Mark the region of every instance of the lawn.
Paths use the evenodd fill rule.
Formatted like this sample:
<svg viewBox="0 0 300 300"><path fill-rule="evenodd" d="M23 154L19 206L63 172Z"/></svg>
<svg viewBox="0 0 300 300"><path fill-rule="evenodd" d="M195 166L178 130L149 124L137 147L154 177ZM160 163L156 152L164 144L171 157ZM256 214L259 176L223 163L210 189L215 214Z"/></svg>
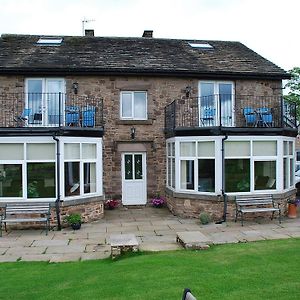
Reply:
<svg viewBox="0 0 300 300"><path fill-rule="evenodd" d="M28 262L4 263L0 264L0 299L74 299L131 299L147 300L156 299L180 299L184 288L189 287L197 297L197 299L265 299L300 299L300 239L281 240L214 246L204 251L178 251L155 253L146 253L128 254L114 261L109 259L103 260L53 264L41 262Z"/></svg>

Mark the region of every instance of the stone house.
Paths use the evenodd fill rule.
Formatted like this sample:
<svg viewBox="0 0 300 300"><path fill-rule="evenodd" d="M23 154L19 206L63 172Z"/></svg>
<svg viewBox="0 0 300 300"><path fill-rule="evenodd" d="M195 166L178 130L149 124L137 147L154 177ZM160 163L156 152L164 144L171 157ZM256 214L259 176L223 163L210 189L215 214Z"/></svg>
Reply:
<svg viewBox="0 0 300 300"><path fill-rule="evenodd" d="M145 205L158 193L166 197L168 207L175 214L196 218L201 210L210 213L216 220L232 216L234 196L238 194L272 194L285 204L287 198L295 194L294 183L294 155L296 131L293 107L285 105L282 100L282 80L290 77L286 72L238 42L161 39L152 38L152 31L145 31L142 38L8 35L1 35L0 43L0 207L10 201L43 201L52 202L58 214L63 215L72 211L81 211L86 221L103 217L103 200L118 197L124 205Z"/></svg>

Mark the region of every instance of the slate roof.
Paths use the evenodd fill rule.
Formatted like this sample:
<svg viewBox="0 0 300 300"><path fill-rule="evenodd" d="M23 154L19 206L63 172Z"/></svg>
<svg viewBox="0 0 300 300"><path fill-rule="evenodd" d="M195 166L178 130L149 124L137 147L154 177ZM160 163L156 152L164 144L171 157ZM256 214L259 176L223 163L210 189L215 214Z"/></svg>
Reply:
<svg viewBox="0 0 300 300"><path fill-rule="evenodd" d="M145 38L97 37L62 36L63 40L61 45L38 45L37 42L41 36L25 35L2 35L0 39L0 74L62 75L75 74L89 75L94 74L150 75L187 76L209 78L219 77L226 78L259 78L278 79L289 78L288 74L282 69L259 55L239 42L221 41L204 41L171 39ZM214 49L200 49L191 47L188 42L201 43L209 43Z"/></svg>

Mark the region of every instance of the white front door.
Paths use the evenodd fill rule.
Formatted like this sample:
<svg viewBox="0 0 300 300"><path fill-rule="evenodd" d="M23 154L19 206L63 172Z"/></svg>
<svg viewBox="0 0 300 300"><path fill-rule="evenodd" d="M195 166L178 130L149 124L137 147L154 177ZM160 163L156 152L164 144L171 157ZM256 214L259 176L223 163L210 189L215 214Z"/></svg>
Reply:
<svg viewBox="0 0 300 300"><path fill-rule="evenodd" d="M146 204L147 200L147 190L146 185L147 187L146 174L146 153L123 153L122 156L122 205L142 205Z"/></svg>

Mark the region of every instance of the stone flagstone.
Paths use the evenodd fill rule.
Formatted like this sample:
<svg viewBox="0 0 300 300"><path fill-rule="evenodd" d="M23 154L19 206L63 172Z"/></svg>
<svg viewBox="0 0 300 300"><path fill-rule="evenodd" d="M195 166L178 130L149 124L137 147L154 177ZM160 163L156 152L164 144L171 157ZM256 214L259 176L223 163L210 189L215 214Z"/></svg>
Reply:
<svg viewBox="0 0 300 300"><path fill-rule="evenodd" d="M208 237L199 231L195 231L187 232L189 231L185 231L183 232L177 232L177 242L181 243L186 249L205 249L209 248L209 245L212 244L212 240Z"/></svg>

